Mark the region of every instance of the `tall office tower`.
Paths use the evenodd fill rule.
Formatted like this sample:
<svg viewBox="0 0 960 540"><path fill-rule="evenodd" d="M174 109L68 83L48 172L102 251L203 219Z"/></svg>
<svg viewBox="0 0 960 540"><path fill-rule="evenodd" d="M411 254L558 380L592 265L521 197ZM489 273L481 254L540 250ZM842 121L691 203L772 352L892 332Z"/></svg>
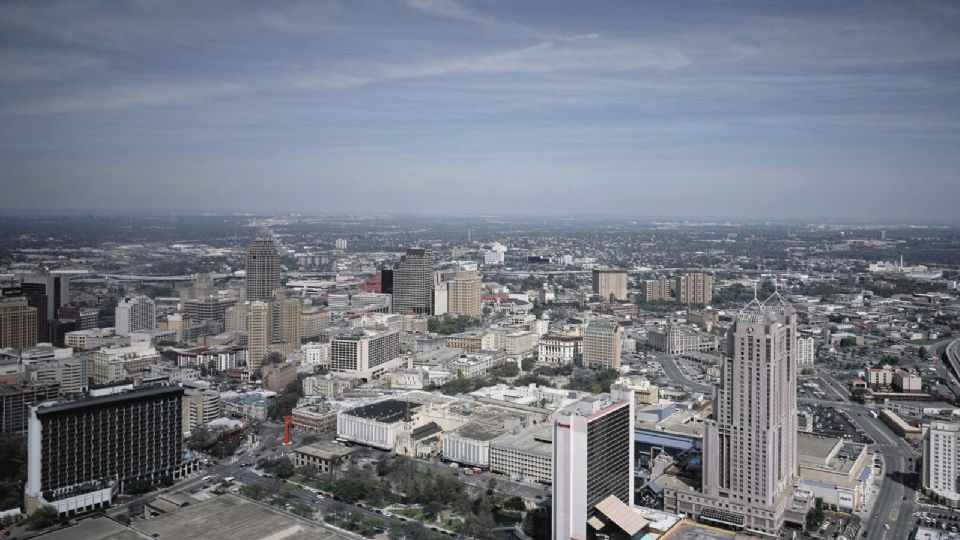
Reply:
<svg viewBox="0 0 960 540"><path fill-rule="evenodd" d="M247 251L245 264L246 276L246 300L271 301L274 291L281 287L280 280L281 276L278 250L273 240L268 237L262 236L254 239Z"/></svg>
<svg viewBox="0 0 960 540"><path fill-rule="evenodd" d="M118 305L115 314L115 326L117 335L128 336L132 333L147 331L152 331L156 329L156 307L154 301L145 296L125 297Z"/></svg>
<svg viewBox="0 0 960 540"><path fill-rule="evenodd" d="M585 367L597 369L619 369L621 361L621 338L622 332L619 326L615 323L597 320L589 323L584 332L582 350L582 362Z"/></svg>
<svg viewBox="0 0 960 540"><path fill-rule="evenodd" d="M262 366L263 361L269 353L272 342L272 314L271 303L255 301L250 303L246 323L248 355L248 367L255 372L259 372Z"/></svg>
<svg viewBox="0 0 960 540"><path fill-rule="evenodd" d="M250 302L241 302L227 308L224 313L224 330L227 332L232 332L244 334L247 332L247 326L250 309Z"/></svg>
<svg viewBox="0 0 960 540"><path fill-rule="evenodd" d="M960 476L960 424L943 422L931 422L923 436L923 456L922 483L925 490L932 492L937 496L944 499L954 507L960 500L960 486L957 481Z"/></svg>
<svg viewBox="0 0 960 540"><path fill-rule="evenodd" d="M706 305L712 301L712 275L701 273L694 273L674 278L674 284L676 302L689 305L691 304Z"/></svg>
<svg viewBox="0 0 960 540"><path fill-rule="evenodd" d="M1 297L0 302L0 348L10 347L15 348L31 347L37 343L37 309L28 305L27 299L21 297Z"/></svg>
<svg viewBox="0 0 960 540"><path fill-rule="evenodd" d="M447 296L447 312L451 314L477 317L481 316L481 297L482 283L479 274L475 271L458 271L447 275L445 279L448 285Z"/></svg>
<svg viewBox="0 0 960 540"><path fill-rule="evenodd" d="M66 276L52 275L28 275L21 277L21 289L24 295L46 295L47 299L47 307L46 312L49 321L56 317L58 309L69 304L70 300L70 293L69 280Z"/></svg>
<svg viewBox="0 0 960 540"><path fill-rule="evenodd" d="M335 242L335 248L339 250L346 250L348 245L347 241L346 239L338 238Z"/></svg>
<svg viewBox="0 0 960 540"><path fill-rule="evenodd" d="M416 314L430 314L432 306L433 276L432 268L433 262L432 250L420 248L410 248L395 266L393 276L392 312L403 314L411 313Z"/></svg>
<svg viewBox="0 0 960 540"><path fill-rule="evenodd" d="M213 320L225 324L227 310L237 302L231 299L222 299L216 296L206 296L185 301L183 305L185 312L195 321Z"/></svg>
<svg viewBox="0 0 960 540"><path fill-rule="evenodd" d="M797 339L797 364L799 368L809 367L813 367L815 362L815 339L812 337L802 337Z"/></svg>
<svg viewBox="0 0 960 540"><path fill-rule="evenodd" d="M124 484L137 479L157 481L164 476L174 477L182 465L183 443L181 428L181 403L183 391L178 385L148 388L81 400L42 404L32 409L28 431L27 480L25 499L28 514L45 505L56 507L61 513L86 511L105 507Z"/></svg>
<svg viewBox="0 0 960 540"><path fill-rule="evenodd" d="M381 281L380 292L386 294L393 294L393 269L382 269L380 272Z"/></svg>
<svg viewBox="0 0 960 540"><path fill-rule="evenodd" d="M274 295L271 305L271 337L272 343L284 343L292 350L298 350L301 342L301 320L302 304L299 298L287 298L282 290L277 290Z"/></svg>
<svg viewBox="0 0 960 540"><path fill-rule="evenodd" d="M582 400L558 411L554 419L553 458L553 504L552 525L553 539L588 539L588 524L594 516L596 506L610 495L631 506L634 490L634 399L632 391L627 390L626 399L614 402L608 394Z"/></svg>
<svg viewBox="0 0 960 540"><path fill-rule="evenodd" d="M627 288L628 280L626 271L615 269L593 269L592 274L592 278L593 292L599 296L604 301L627 300Z"/></svg>
<svg viewBox="0 0 960 540"><path fill-rule="evenodd" d="M704 447L704 507L699 513L701 517L765 534L777 534L783 523L783 513L792 503L792 489L797 478L796 335L796 312L776 293L763 303L754 299L738 313L726 336L727 341L712 418L705 422Z"/></svg>

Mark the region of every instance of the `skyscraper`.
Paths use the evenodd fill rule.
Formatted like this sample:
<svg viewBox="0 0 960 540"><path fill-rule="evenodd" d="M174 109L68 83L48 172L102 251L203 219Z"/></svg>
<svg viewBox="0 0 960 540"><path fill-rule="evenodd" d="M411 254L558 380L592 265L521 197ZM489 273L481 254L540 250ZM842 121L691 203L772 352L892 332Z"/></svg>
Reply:
<svg viewBox="0 0 960 540"><path fill-rule="evenodd" d="M626 300L627 296L628 277L626 271L615 269L593 269L592 274L592 280L593 292L599 296L603 302L609 301Z"/></svg>
<svg viewBox="0 0 960 540"><path fill-rule="evenodd" d="M156 481L165 476L174 477L183 462L183 445L181 425L181 403L183 391L178 385L140 389L124 393L51 404L43 404L32 409L28 431L26 505L28 514L45 505L53 506L63 513L74 511L80 512L106 507L123 483L139 479Z"/></svg>
<svg viewBox="0 0 960 540"><path fill-rule="evenodd" d="M29 306L25 297L0 297L0 348L8 347L17 348L29 347L37 344L37 308Z"/></svg>
<svg viewBox="0 0 960 540"><path fill-rule="evenodd" d="M605 321L597 320L589 323L584 331L582 351L582 362L585 367L597 369L619 369L621 361L621 337L622 333L619 325Z"/></svg>
<svg viewBox="0 0 960 540"><path fill-rule="evenodd" d="M783 524L783 512L790 507L797 474L796 440L797 424L796 393L796 314L792 307L776 294L761 304L756 298L739 312L727 334L726 352L721 365L720 383L717 387L712 417L705 424L704 444L703 497L686 497L693 502L691 509L677 507L702 519L769 535L776 534Z"/></svg>
<svg viewBox="0 0 960 540"><path fill-rule="evenodd" d="M479 274L475 271L459 270L461 271L443 272L438 275L440 282L436 285L434 293L434 308L437 314L443 312L455 315L477 317L481 316L481 297L482 283ZM441 310L437 310L437 300L445 299ZM446 293L440 298L437 293L441 290Z"/></svg>
<svg viewBox="0 0 960 540"><path fill-rule="evenodd" d="M712 276L704 273L693 273L682 276L675 277L675 288L676 302L689 305L691 304L706 305L712 301Z"/></svg>
<svg viewBox="0 0 960 540"><path fill-rule="evenodd" d="M430 314L432 305L433 277L432 269L433 263L433 256L431 250L422 248L409 248L405 254L396 265L393 274L393 285L392 312L397 313Z"/></svg>
<svg viewBox="0 0 960 540"><path fill-rule="evenodd" d="M263 361L269 353L272 341L271 304L259 301L250 302L246 323L248 354L248 365L255 373L260 371Z"/></svg>
<svg viewBox="0 0 960 540"><path fill-rule="evenodd" d="M275 290L280 288L280 270L278 250L271 237L261 236L254 239L247 251L245 264L246 276L246 300L271 301Z"/></svg>
<svg viewBox="0 0 960 540"><path fill-rule="evenodd" d="M587 539L588 520L594 516L596 505L612 494L627 506L631 504L634 491L634 399L632 391L626 391L626 399L613 401L608 394L584 399L559 411L554 420L553 459L553 499L552 532L555 539Z"/></svg>
<svg viewBox="0 0 960 540"><path fill-rule="evenodd" d="M960 476L960 424L943 422L931 422L923 435L923 459L922 480L923 488L953 504L960 500L960 488L957 481Z"/></svg>
<svg viewBox="0 0 960 540"><path fill-rule="evenodd" d="M154 301L145 296L125 297L118 305L115 314L115 326L117 335L128 336L132 333L156 330L156 307Z"/></svg>
<svg viewBox="0 0 960 540"><path fill-rule="evenodd" d="M70 302L69 282L67 277L42 274L44 275L25 275L20 278L21 283L20 288L23 295L27 300L29 305L37 309L37 342L52 342L50 331L51 322L57 319L59 308L66 306Z"/></svg>

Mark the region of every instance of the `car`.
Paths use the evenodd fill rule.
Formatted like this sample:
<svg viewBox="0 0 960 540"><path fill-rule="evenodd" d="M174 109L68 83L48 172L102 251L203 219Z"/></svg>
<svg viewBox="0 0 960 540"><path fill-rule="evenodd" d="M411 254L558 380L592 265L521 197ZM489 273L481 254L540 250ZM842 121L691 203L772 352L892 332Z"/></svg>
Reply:
<svg viewBox="0 0 960 540"><path fill-rule="evenodd" d="M889 524L884 524L884 528L885 530L889 530L890 528Z"/></svg>

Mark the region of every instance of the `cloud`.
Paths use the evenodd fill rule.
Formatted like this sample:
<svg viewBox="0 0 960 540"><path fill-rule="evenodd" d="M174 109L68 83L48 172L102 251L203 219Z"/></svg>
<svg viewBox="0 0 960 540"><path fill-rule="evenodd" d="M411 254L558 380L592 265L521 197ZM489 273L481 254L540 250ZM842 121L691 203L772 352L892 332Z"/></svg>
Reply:
<svg viewBox="0 0 960 540"><path fill-rule="evenodd" d="M371 82L371 78L342 73L330 72L322 72L320 73L293 77L290 85L296 88L309 89L342 89L362 86Z"/></svg>
<svg viewBox="0 0 960 540"><path fill-rule="evenodd" d="M405 3L411 7L429 14L444 17L461 20L469 21L481 24L487 24L496 23L495 19L463 5L453 0L406 0Z"/></svg>
<svg viewBox="0 0 960 540"><path fill-rule="evenodd" d="M61 79L71 74L102 65L106 63L102 58L80 53L50 51L22 50L0 50L0 82L4 83Z"/></svg>
<svg viewBox="0 0 960 540"><path fill-rule="evenodd" d="M536 74L564 71L630 71L648 68L671 70L687 66L692 62L686 55L677 50L628 42L609 42L593 34L565 40L542 42L532 46L500 53L472 56L419 64L391 66L384 68L383 75L390 78L408 78L433 77L457 74L525 73Z"/></svg>
<svg viewBox="0 0 960 540"><path fill-rule="evenodd" d="M7 116L22 115L41 115L78 113L139 106L151 106L180 105L201 102L211 98L241 91L243 87L237 84L213 81L195 81L193 82L162 82L116 85L94 91L79 92L69 96L19 105L10 105L0 109L0 113Z"/></svg>

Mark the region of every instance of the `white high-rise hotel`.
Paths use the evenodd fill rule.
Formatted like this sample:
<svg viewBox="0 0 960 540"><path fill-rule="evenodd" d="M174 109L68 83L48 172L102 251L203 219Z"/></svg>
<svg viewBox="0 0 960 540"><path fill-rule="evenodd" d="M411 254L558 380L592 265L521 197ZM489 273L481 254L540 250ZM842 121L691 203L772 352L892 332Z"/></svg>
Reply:
<svg viewBox="0 0 960 540"><path fill-rule="evenodd" d="M687 514L693 517L766 535L775 535L782 525L785 511L791 508L797 476L796 339L796 313L779 294L775 294L763 303L755 299L741 310L726 336L727 342L712 418L705 423L703 493L685 488L665 490L665 509Z"/></svg>
<svg viewBox="0 0 960 540"><path fill-rule="evenodd" d="M156 309L154 301L145 296L125 297L118 303L115 313L116 335L128 336L132 333L147 331L152 331L156 329Z"/></svg>

